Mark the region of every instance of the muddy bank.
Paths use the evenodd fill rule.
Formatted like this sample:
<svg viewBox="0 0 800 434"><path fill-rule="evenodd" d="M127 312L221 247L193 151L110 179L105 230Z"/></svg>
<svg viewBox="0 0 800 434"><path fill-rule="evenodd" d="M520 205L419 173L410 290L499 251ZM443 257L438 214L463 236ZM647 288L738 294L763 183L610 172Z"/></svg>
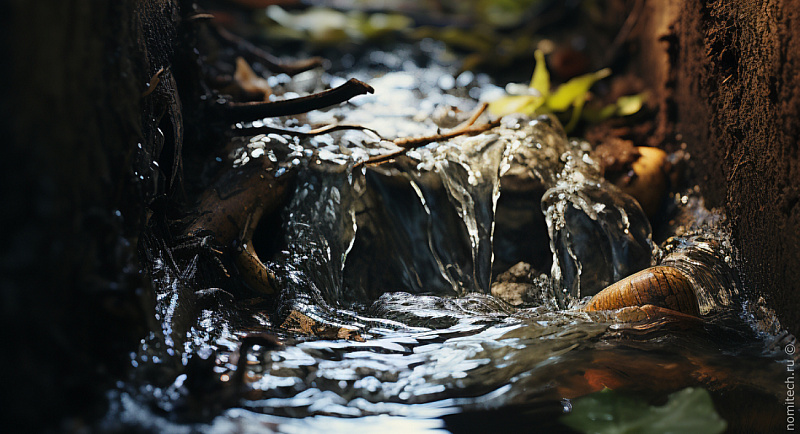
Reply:
<svg viewBox="0 0 800 434"><path fill-rule="evenodd" d="M43 426L57 423L65 415L102 415L102 392L126 370L127 356L145 332L145 294L138 265L136 245L156 183L137 149L154 149L160 133L156 131L165 110L162 96L145 101L141 95L152 72L166 64L175 44L174 5L164 2L74 0L66 2L50 1L33 6L25 1L9 1L0 26L0 48L4 62L0 130L4 144L0 166L2 214L2 251L0 255L2 320L8 351L4 356L3 378L5 402L12 403L5 411L11 416L10 431L36 431ZM79 418L65 423L80 426Z"/></svg>
<svg viewBox="0 0 800 434"><path fill-rule="evenodd" d="M685 142L692 155L698 180L710 205L723 207L730 220L747 279L777 312L784 326L796 333L800 325L800 315L796 295L800 288L796 274L800 258L800 161L798 155L800 101L800 0L718 1L703 5L694 1L648 1L637 34L640 50L638 61L640 73L660 90L660 131L675 147Z"/></svg>

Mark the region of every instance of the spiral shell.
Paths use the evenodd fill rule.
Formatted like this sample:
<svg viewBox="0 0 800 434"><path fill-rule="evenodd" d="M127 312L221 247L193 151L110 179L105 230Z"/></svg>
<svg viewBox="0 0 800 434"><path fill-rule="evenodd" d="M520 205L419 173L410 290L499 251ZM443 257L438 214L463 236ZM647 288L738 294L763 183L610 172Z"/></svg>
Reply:
<svg viewBox="0 0 800 434"><path fill-rule="evenodd" d="M676 311L689 315L700 316L698 300L691 281L686 274L676 268L668 266L655 266L636 273L607 287L593 297L585 311L615 310L626 307L651 305Z"/></svg>

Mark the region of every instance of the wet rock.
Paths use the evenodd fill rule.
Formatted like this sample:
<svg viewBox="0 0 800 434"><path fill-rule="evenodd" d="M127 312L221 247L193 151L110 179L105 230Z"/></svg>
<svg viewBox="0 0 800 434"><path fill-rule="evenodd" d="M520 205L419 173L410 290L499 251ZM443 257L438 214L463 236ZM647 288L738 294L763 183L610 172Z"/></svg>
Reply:
<svg viewBox="0 0 800 434"><path fill-rule="evenodd" d="M504 282L506 283L496 283L492 285L491 294L514 306L518 306L531 301L531 297L527 295L536 288L530 284Z"/></svg>
<svg viewBox="0 0 800 434"><path fill-rule="evenodd" d="M598 161L601 166L603 173L611 176L618 175L622 172L629 170L632 163L638 159L640 155L638 151L631 140L626 140L615 137L609 137L604 142L597 146L592 155Z"/></svg>
<svg viewBox="0 0 800 434"><path fill-rule="evenodd" d="M666 153L661 149L649 147L637 147L641 156L632 164L632 169L635 176L621 179L617 185L621 190L637 199L645 213L652 219L659 210L667 192L668 184L668 174L670 167Z"/></svg>
<svg viewBox="0 0 800 434"><path fill-rule="evenodd" d="M670 164L666 153L661 149L650 147L634 147L632 141L612 138L599 145L593 153L593 157L600 163L605 178L618 187L624 192L634 197L650 219L654 218L659 210L667 192L669 181Z"/></svg>
<svg viewBox="0 0 800 434"><path fill-rule="evenodd" d="M535 128L523 129L527 138L523 140L524 145L511 148L507 166L503 168L500 177L500 195L497 203L493 244L494 252L493 273L500 273L520 261L526 262L536 269L542 270L549 269L552 264L547 227L541 207L541 200L553 175L563 168L563 163L558 159L564 150L565 135L560 125L547 116L541 116L535 120ZM520 119L519 123L524 124L526 120Z"/></svg>
<svg viewBox="0 0 800 434"><path fill-rule="evenodd" d="M296 310L291 310L289 314L280 327L285 330L301 334L319 337L326 339L343 339L352 340L363 343L364 339L355 327L322 322L314 319Z"/></svg>
<svg viewBox="0 0 800 434"><path fill-rule="evenodd" d="M519 262L504 273L500 274L497 279L498 283L521 282L531 282L531 265L524 262Z"/></svg>
<svg viewBox="0 0 800 434"><path fill-rule="evenodd" d="M492 295L501 299L512 305L517 306L535 301L535 296L537 288L533 283L533 278L530 264L523 262L519 262L507 271L499 275L496 282L492 284L491 291Z"/></svg>

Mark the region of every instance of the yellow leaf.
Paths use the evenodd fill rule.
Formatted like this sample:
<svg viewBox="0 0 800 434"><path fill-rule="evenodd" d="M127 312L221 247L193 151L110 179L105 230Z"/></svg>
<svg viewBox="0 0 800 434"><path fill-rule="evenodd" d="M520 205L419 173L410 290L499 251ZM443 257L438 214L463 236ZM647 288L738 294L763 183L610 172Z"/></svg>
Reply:
<svg viewBox="0 0 800 434"><path fill-rule="evenodd" d="M510 95L491 102L488 108L491 113L497 116L504 116L513 113L531 114L543 104L544 98L540 96L528 95Z"/></svg>
<svg viewBox="0 0 800 434"><path fill-rule="evenodd" d="M547 69L543 52L537 49L534 54L536 61L535 67L530 86L531 87L539 91L539 93L545 97L549 95L550 89L550 77Z"/></svg>
<svg viewBox="0 0 800 434"><path fill-rule="evenodd" d="M565 132L570 134L575 127L579 121L586 98L586 93L578 97L574 102L573 111L569 122L565 127Z"/></svg>
<svg viewBox="0 0 800 434"><path fill-rule="evenodd" d="M601 79L608 77L611 73L610 69L606 68L596 72L583 75L572 79L558 87L555 92L551 94L547 101L547 105L554 111L558 112L566 110L580 98L585 98L586 94L594 83Z"/></svg>
<svg viewBox="0 0 800 434"><path fill-rule="evenodd" d="M262 94L264 102L269 101L269 97L272 93L272 89L267 80L257 75L248 64L245 59L241 57L237 57L236 62L236 68L234 74L234 79L241 89L248 93L255 94Z"/></svg>
<svg viewBox="0 0 800 434"><path fill-rule="evenodd" d="M631 115L636 113L640 110L642 106L646 96L643 92L639 94L624 96L619 97L616 103L617 108L616 111L617 115L622 116L626 116Z"/></svg>

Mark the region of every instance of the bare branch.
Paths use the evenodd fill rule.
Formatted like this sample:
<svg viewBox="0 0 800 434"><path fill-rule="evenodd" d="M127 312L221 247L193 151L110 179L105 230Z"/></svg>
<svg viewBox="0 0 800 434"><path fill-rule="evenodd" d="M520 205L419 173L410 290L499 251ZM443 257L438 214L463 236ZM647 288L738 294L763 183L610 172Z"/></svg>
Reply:
<svg viewBox="0 0 800 434"><path fill-rule="evenodd" d="M342 103L356 96L365 94L374 93L374 89L367 84L356 79L351 79L339 87L302 97L286 100L270 102L230 103L223 106L221 116L223 120L230 123L241 122L247 122L270 117L286 116L304 113Z"/></svg>
<svg viewBox="0 0 800 434"><path fill-rule="evenodd" d="M380 137L377 132L369 128L357 125L330 125L303 132L304 131L287 130L268 126L249 128L232 129L230 133L233 136L251 136L259 134L268 134L273 133L277 134L301 137L312 137L318 135L325 134L337 131L348 130L357 130L368 131Z"/></svg>
<svg viewBox="0 0 800 434"><path fill-rule="evenodd" d="M218 25L211 25L210 28L222 39L232 45L250 62L257 61L264 64L271 71L281 73L285 73L291 76L323 65L324 61L321 57L314 57L290 63L283 62L282 60L258 47L245 39L238 36Z"/></svg>

